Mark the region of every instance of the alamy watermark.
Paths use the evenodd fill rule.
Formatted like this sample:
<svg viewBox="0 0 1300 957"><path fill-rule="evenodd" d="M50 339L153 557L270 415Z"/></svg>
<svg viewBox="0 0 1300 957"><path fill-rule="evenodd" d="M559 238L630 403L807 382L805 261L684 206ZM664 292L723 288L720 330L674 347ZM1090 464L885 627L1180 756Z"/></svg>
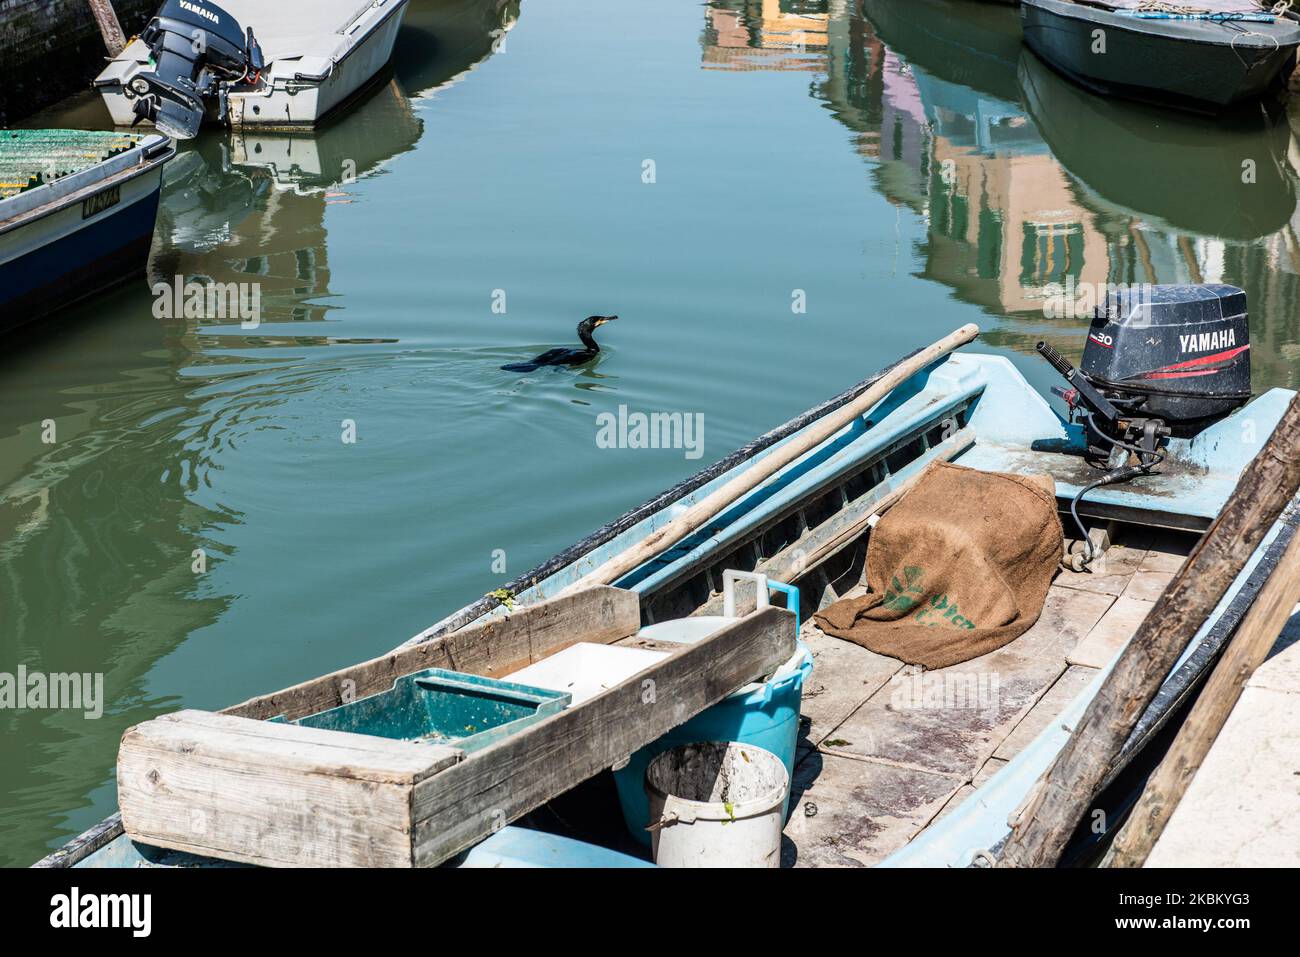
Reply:
<svg viewBox="0 0 1300 957"><path fill-rule="evenodd" d="M687 460L702 458L704 443L704 413L660 412L629 412L626 405L620 404L617 413L603 412L597 415L596 445L600 448L660 449L683 449Z"/></svg>
<svg viewBox="0 0 1300 957"><path fill-rule="evenodd" d="M183 276L177 275L170 281L159 281L151 287L154 298L153 315L159 319L176 319L239 320L241 328L247 330L256 329L261 323L261 290L259 282L230 282L226 283L185 281Z"/></svg>
<svg viewBox="0 0 1300 957"><path fill-rule="evenodd" d="M891 707L895 710L946 709L994 711L1000 706L1000 680L998 672L956 672L945 670L925 673L918 665L907 665L891 678Z"/></svg>
<svg viewBox="0 0 1300 957"><path fill-rule="evenodd" d="M104 673L47 673L28 670L25 665L19 665L16 673L0 672L0 710L81 710L87 719L98 719L103 715L104 695Z"/></svg>
<svg viewBox="0 0 1300 957"><path fill-rule="evenodd" d="M1149 316L1149 310L1144 307L1152 304L1155 286L1149 283L1106 283L1076 282L1073 276L1067 276L1063 283L1048 283L1043 288L1043 311L1045 318L1091 319L1099 307L1104 307L1113 301L1122 301L1127 305L1128 315Z"/></svg>

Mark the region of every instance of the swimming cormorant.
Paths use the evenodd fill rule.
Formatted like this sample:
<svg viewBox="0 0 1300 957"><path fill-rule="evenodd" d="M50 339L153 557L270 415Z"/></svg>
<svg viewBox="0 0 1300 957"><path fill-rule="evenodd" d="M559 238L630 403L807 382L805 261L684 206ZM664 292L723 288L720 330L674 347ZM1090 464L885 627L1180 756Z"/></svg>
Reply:
<svg viewBox="0 0 1300 957"><path fill-rule="evenodd" d="M604 323L618 319L617 315L609 316L589 316L577 325L577 335L585 348L557 348L549 350L524 363L509 364L501 367L503 370L515 372L532 372L543 366L573 366L585 363L593 359L600 351L600 347L593 337L594 330Z"/></svg>

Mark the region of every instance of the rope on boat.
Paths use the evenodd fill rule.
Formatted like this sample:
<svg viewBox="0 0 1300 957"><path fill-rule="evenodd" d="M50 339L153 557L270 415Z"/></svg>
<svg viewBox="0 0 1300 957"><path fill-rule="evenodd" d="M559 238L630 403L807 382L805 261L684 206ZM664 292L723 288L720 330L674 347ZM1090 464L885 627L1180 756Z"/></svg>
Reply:
<svg viewBox="0 0 1300 957"><path fill-rule="evenodd" d="M1276 37L1255 31L1246 30L1236 34L1230 39L1230 47L1243 65L1247 73L1266 61L1267 57L1256 58L1252 61L1248 61L1236 48L1237 40L1252 37L1258 37L1270 40L1273 44L1274 52L1278 50L1280 45Z"/></svg>
<svg viewBox="0 0 1300 957"><path fill-rule="evenodd" d="M1280 14L1275 11L1268 13L1251 13L1236 11L1217 11L1205 8L1172 3L1167 0L1141 0L1137 7L1117 9L1113 11L1116 15L1125 16L1137 19L1202 21L1221 24L1247 22L1273 23ZM1292 0L1279 0L1277 6L1289 6Z"/></svg>
<svg viewBox="0 0 1300 957"><path fill-rule="evenodd" d="M1181 15L1196 15L1213 13L1209 8L1197 7L1172 3L1165 0L1141 0L1137 7L1135 12L1142 13L1165 13Z"/></svg>

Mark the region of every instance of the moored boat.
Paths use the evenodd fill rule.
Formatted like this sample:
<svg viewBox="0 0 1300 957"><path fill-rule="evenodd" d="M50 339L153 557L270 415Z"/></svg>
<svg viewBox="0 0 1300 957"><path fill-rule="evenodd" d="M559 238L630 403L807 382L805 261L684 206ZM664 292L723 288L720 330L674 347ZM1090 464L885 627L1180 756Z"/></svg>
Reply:
<svg viewBox="0 0 1300 957"><path fill-rule="evenodd" d="M1096 92L1170 105L1201 112L1218 112L1236 103L1260 97L1280 81L1285 67L1295 63L1295 51L1300 42L1300 23L1286 14L1275 14L1253 0L1219 0L1201 5L1160 5L1159 9L1135 0L1021 0L1021 17L1025 42L1047 64Z"/></svg>
<svg viewBox="0 0 1300 957"><path fill-rule="evenodd" d="M1051 476L1061 512L1073 503L1087 522L1112 526L1105 567L1058 574L1034 627L990 655L925 673L932 680L997 678L998 693L974 707L926 708L911 686L923 681L902 662L826 635L816 622L804 622L801 636L816 657L815 686L803 701L805 724L795 762L787 863L963 866L985 859L1007 835L1007 819L1063 745L1069 724L1095 694L1103 675L1196 539L1219 514L1243 467L1256 455L1293 394L1276 388L1244 405L1238 389L1247 353L1239 290L1198 286L1167 291L1155 300L1170 320L1186 320L1188 342L1233 342L1233 356L1216 358L1212 416L1194 378L1112 377L1107 392L1127 406L1143 395L1178 428L1158 444L1162 460L1140 477L1083 491L1101 474L1086 459L1094 428L1063 419L1003 357L959 352L930 361L904 378L892 367L782 426L606 526L500 591L444 619L387 656L228 709L227 716L247 719L308 716L340 707L340 688L355 680L363 692L447 659L469 674L487 674L511 664L510 629L527 635L526 653L546 656L565 641L561 606L586 577L653 540L652 536L765 462L787 462L767 480L736 495L702 526L619 574L605 593L625 610L620 625L600 626L600 641L641 649L637 627L687 618L747 621L761 614L725 601L724 571L736 568L795 586L805 612L866 592L865 557L878 515L903 487L937 461L950 461L976 471ZM1293 531L1289 516L1275 524L1148 707L1111 777L1116 786L1190 694ZM48 866L207 865L213 860L133 842L112 818L46 859ZM1123 321L1099 326L1131 358L1154 362L1143 375L1168 365L1128 336ZM1105 379L1105 355L1091 346L1094 378ZM846 408L853 414L846 424L822 436ZM537 735L564 713L535 724L524 734ZM491 748L463 760L466 767L489 758Z"/></svg>
<svg viewBox="0 0 1300 957"><path fill-rule="evenodd" d="M203 121L225 123L232 127L295 128L315 125L357 96L388 62L409 0L283 0L272 5L251 0L227 0L221 7L206 0L167 0L143 31L94 80L116 124L126 126L149 121L176 138L194 137Z"/></svg>
<svg viewBox="0 0 1300 957"><path fill-rule="evenodd" d="M168 137L155 134L127 134L74 130L0 130L0 332L8 331L145 272L158 206L164 164L176 153Z"/></svg>

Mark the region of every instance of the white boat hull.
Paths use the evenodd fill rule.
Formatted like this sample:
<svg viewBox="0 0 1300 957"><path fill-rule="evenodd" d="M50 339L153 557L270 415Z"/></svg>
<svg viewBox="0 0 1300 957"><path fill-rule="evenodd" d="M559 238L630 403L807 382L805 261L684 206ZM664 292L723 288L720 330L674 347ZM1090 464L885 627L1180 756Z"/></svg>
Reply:
<svg viewBox="0 0 1300 957"><path fill-rule="evenodd" d="M259 90L230 92L226 121L232 128L289 129L315 126L367 85L389 61L409 0L379 0L344 31L356 38L346 51L319 64L320 72L307 72L303 67L307 58L288 58L268 63L265 82ZM130 126L136 118L133 109L134 98L126 88L133 76L148 64L148 47L137 38L94 80L116 126ZM208 122L218 122L215 110L209 107ZM257 31L255 19L247 24Z"/></svg>

